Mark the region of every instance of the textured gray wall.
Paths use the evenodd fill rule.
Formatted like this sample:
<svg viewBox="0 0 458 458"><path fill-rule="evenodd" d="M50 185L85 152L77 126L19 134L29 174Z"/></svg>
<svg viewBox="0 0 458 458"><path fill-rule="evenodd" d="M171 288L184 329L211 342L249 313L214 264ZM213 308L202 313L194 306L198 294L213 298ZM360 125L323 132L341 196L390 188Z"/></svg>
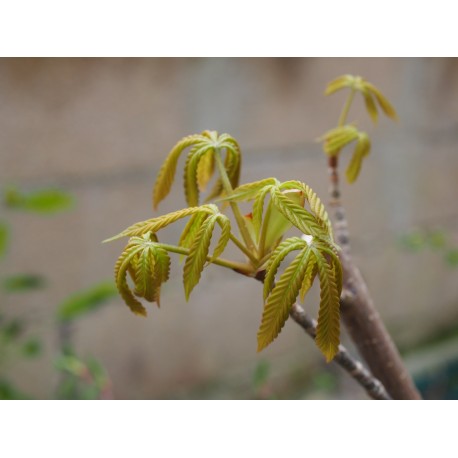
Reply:
<svg viewBox="0 0 458 458"><path fill-rule="evenodd" d="M207 129L229 132L239 140L244 154L243 182L269 176L307 181L326 201L327 173L324 157L315 139L335 124L344 99L343 93L326 99L322 94L326 83L342 73L360 74L380 87L396 106L401 121L397 125L384 118L374 130L359 101L349 117L372 134L373 150L356 185L343 185L355 255L384 318L399 343L411 343L458 315L456 273L445 266L439 256L430 252L407 256L395 246L396 235L419 224L448 226L454 232L457 218L458 155L456 149L458 114L457 61L443 59L205 59L5 59L0 61L0 184L14 183L26 189L57 184L75 194L78 207L72 212L48 218L13 213L14 239L6 272L39 271L48 277L51 287L32 296L9 298L5 305L9 313L34 314L35 328L47 341L46 355L38 362L17 367L14 375L21 385L39 397L47 397L55 376L52 369L56 338L51 313L69 293L112 276L112 268L123 242L101 245L100 241L132 223L151 217L151 191L156 173L169 149L181 136ZM216 267L207 270L188 304L184 301L179 268L176 258L172 278L164 288L161 310L151 309L146 321L132 315L119 300L78 323L77 344L81 354L96 356L105 364L113 380L117 398L152 398L173 396L219 378L247 380L259 359L269 359L275 374L285 374L297 367L307 367L321 358L310 340L292 323L288 323L278 340L261 355L256 355L256 334L262 308L261 285ZM184 206L179 178L170 197L159 209L164 213ZM179 228L168 231L168 241L176 240ZM315 300L309 299L307 307L315 313Z"/></svg>

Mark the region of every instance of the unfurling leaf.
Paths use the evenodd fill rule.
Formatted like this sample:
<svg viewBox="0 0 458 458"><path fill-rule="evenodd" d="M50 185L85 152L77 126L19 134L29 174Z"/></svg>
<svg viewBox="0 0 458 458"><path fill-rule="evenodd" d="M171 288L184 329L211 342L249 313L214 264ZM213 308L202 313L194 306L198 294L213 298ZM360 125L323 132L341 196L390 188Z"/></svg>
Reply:
<svg viewBox="0 0 458 458"><path fill-rule="evenodd" d="M376 99L383 112L391 119L396 120L397 116L396 111L384 95L371 83L359 76L345 75L339 77L327 85L325 95L329 95L343 88L349 88L353 91L360 92L363 96L365 101L365 105L368 112L373 121L376 122L378 113L372 97Z"/></svg>
<svg viewBox="0 0 458 458"><path fill-rule="evenodd" d="M160 170L153 191L153 206L155 210L159 204L169 193L174 180L178 160L182 152L190 147L185 166L184 177L184 185L186 201L189 206L199 206L199 191L203 191L214 174L214 154L225 151L226 155L224 163L226 172L233 187L237 187L240 174L241 154L238 144L234 138L227 134L218 135L217 131L205 131L200 134L192 135L184 138L174 146ZM211 198L221 197L223 193L222 181L217 181L214 188L210 193Z"/></svg>
<svg viewBox="0 0 458 458"><path fill-rule="evenodd" d="M116 284L121 295L126 303L135 314L146 316L146 310L143 306L133 295L142 297L148 301L160 304L160 289L162 284L168 280L170 268L170 259L167 251L158 242L154 234L148 233L140 237L132 237L117 262L115 268L115 274ZM135 286L135 293L132 292L127 282L127 273L128 271Z"/></svg>
<svg viewBox="0 0 458 458"><path fill-rule="evenodd" d="M325 133L322 138L324 141L323 147L324 151L327 155L332 156L339 154L340 150L344 147L358 138L358 130L355 126L351 125L347 125L335 128Z"/></svg>
<svg viewBox="0 0 458 458"><path fill-rule="evenodd" d="M311 251L307 244L287 268L282 275L268 297L263 311L262 320L258 333L258 351L260 351L271 343L277 337L285 323L289 315L290 310L298 295L304 277Z"/></svg>

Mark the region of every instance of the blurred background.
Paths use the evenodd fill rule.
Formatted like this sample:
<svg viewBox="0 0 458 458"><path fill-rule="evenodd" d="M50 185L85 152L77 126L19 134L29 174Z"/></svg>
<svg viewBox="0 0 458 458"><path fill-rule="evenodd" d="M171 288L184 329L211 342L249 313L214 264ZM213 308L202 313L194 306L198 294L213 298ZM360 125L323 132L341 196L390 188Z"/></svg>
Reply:
<svg viewBox="0 0 458 458"><path fill-rule="evenodd" d="M153 217L151 193L156 174L169 150L182 136L208 129L231 133L240 143L243 154L242 183L275 175L279 180L300 179L310 186L327 202L327 161L316 138L335 126L346 95L342 92L327 98L322 94L327 83L343 73L359 74L376 85L396 107L400 120L395 124L382 116L375 128L365 113L362 99L358 98L348 118L372 135L372 150L355 185L342 184L354 256L366 280L380 312L424 396L430 399L458 399L458 61L454 59L209 58L153 59L0 59L0 180L2 196L0 226L0 398L232 399L261 398L322 399L366 399L364 391L336 366L326 364L314 344L295 323L288 321L279 338L266 350L256 354L256 335L262 311L262 285L216 266L207 269L187 304L184 299L178 256L172 259L172 276L162 289L161 310L150 304L147 320L133 315L116 294L111 273L124 241L101 245L101 241L133 223ZM163 213L185 207L180 171L173 189L158 211ZM316 316L318 295L315 286L304 307ZM177 242L180 225L171 227L163 241ZM349 151L343 153L343 166L349 159ZM353 348L344 333L343 343Z"/></svg>

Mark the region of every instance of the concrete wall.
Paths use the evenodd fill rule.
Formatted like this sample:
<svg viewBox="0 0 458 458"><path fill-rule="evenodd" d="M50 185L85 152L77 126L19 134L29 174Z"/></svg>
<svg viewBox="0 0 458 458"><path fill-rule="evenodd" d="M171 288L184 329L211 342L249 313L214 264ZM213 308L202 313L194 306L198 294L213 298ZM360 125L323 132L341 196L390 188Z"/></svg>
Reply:
<svg viewBox="0 0 458 458"><path fill-rule="evenodd" d="M456 272L447 268L440 257L430 251L411 256L399 251L395 243L397 235L419 224L446 226L456 237L458 157L456 149L458 114L457 61L445 59L6 59L0 60L0 184L14 183L26 189L54 184L72 192L77 198L76 210L46 219L17 213L7 215L14 225L13 245L4 272L40 271L49 279L50 287L30 297L8 297L2 307L10 313L33 314L34 327L47 341L46 355L38 362L16 368L15 378L37 397L47 397L55 377L52 367L56 338L51 313L68 294L112 276L113 265L123 242L103 245L99 242L134 222L152 217L151 190L157 172L167 152L181 136L207 129L229 132L238 139L244 153L243 182L273 175L280 179L300 179L310 184L326 201L327 175L324 155L315 139L335 124L345 97L342 93L326 99L322 94L326 83L342 73L360 74L380 87L396 106L401 121L397 125L383 118L376 129L369 123L360 99L349 117L372 134L373 150L356 185L342 185L355 254L381 312L398 343L410 344L458 315ZM207 270L188 304L184 300L178 262L175 258L172 278L164 288L161 310L151 308L148 319L135 318L119 300L79 322L76 342L81 354L98 357L110 373L118 398L151 398L175 396L218 378L247 380L259 359L270 360L274 373L280 374L322 360L313 345L293 323L288 323L277 341L260 355L256 354L256 333L262 311L261 286L215 266ZM166 212L185 206L179 181L159 211ZM170 229L167 240L177 240L178 228ZM312 299L305 305L314 314L317 308Z"/></svg>

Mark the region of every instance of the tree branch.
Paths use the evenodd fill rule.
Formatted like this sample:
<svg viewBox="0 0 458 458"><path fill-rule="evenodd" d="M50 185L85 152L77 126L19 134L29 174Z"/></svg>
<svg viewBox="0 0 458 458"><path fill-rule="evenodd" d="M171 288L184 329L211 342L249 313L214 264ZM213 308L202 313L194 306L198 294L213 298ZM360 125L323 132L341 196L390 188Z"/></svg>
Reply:
<svg viewBox="0 0 458 458"><path fill-rule="evenodd" d="M391 337L387 331L374 305L367 287L359 270L354 264L350 255L350 245L345 212L341 202L340 197L337 156L329 158L330 186L331 205L334 209L336 242L343 248L339 254L342 263L344 288L341 300L341 315L352 339L372 372L383 384L394 399L422 399L404 365L400 355Z"/></svg>
<svg viewBox="0 0 458 458"><path fill-rule="evenodd" d="M365 389L369 396L378 400L388 400L392 399L381 382L374 377L363 365L360 361L351 356L344 346L339 345L339 351L332 361L340 366ZM307 315L304 310L299 304L295 303L292 307L290 314L291 318L299 325L303 328L306 333L314 340L316 336L316 321ZM264 282L265 274L265 270L257 272L254 278L261 282Z"/></svg>
<svg viewBox="0 0 458 458"><path fill-rule="evenodd" d="M339 351L333 361L339 365L348 372L350 376L356 380L360 385L364 387L367 392L373 399L382 400L388 400L392 399L381 382L377 379L365 368L361 362L351 356L344 346L339 345ZM315 340L316 335L316 321L307 315L303 309L299 304L295 303L292 307L290 314L291 318L304 329L305 332Z"/></svg>

